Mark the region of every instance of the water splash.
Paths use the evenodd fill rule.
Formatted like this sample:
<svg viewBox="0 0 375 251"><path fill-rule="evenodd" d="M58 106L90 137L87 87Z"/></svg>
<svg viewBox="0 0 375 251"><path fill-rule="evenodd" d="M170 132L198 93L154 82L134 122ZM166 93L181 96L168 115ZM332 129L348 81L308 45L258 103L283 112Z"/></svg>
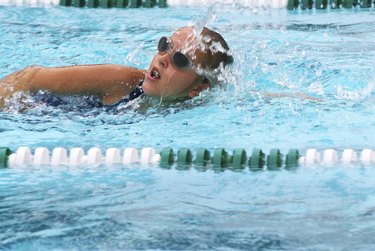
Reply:
<svg viewBox="0 0 375 251"><path fill-rule="evenodd" d="M349 90L342 85L337 85L336 89L336 93L335 97L338 99L351 100L362 100L366 99L371 96L374 92L375 88L375 78L369 82L366 87L363 88L359 90Z"/></svg>
<svg viewBox="0 0 375 251"><path fill-rule="evenodd" d="M139 66L144 64L145 63L139 60L143 57L141 57L138 55L142 53L145 46L145 42L141 42L138 47L131 52L126 56L126 61L127 59L128 63L133 64Z"/></svg>

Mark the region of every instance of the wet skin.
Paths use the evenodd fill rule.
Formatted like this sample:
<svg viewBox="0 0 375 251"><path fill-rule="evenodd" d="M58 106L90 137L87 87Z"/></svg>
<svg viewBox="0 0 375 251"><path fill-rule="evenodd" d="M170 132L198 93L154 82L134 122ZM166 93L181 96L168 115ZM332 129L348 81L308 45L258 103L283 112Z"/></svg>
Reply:
<svg viewBox="0 0 375 251"><path fill-rule="evenodd" d="M87 65L60 67L40 67L32 66L11 74L0 80L0 107L4 106L5 99L13 95L14 92L21 91L29 91L33 92L41 90L46 90L57 95L71 95L75 94L90 95L95 95L101 98L103 103L108 105L118 102L129 94L144 79L143 88L146 95L164 99L180 97L193 97L198 95L203 90L209 88L209 83L201 84L203 78L191 69L179 69L172 64L171 53L173 51L178 50L186 52L195 64L199 63L199 57L195 56L195 49L190 49L194 44L195 39L192 27L186 27L176 31L171 38L173 45L170 52L164 53L157 52L152 61L147 71L126 66L106 64L98 65ZM155 71L159 72L159 77L155 77L151 72Z"/></svg>
<svg viewBox="0 0 375 251"><path fill-rule="evenodd" d="M195 42L192 28L187 27L177 31L171 38L172 43L173 45L170 52L158 53L154 56L149 69L146 73L146 77L143 85L143 89L146 94L151 96L167 98L186 97L186 96L193 97L199 94L200 91L209 87L209 85L202 85L202 77L197 74L193 69L179 69L175 67L172 61L171 53L177 50L185 52L188 56L192 55L193 66L199 64L199 59L193 50L195 48L194 44ZM153 77L153 71L157 71L160 77Z"/></svg>

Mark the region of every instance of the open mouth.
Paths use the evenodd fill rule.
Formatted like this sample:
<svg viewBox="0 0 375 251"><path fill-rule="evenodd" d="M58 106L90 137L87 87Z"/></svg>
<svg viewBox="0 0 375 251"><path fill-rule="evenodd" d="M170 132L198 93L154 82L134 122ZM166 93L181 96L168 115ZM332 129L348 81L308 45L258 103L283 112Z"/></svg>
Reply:
<svg viewBox="0 0 375 251"><path fill-rule="evenodd" d="M150 78L153 80L159 80L161 77L159 72L156 68L152 68L149 74Z"/></svg>

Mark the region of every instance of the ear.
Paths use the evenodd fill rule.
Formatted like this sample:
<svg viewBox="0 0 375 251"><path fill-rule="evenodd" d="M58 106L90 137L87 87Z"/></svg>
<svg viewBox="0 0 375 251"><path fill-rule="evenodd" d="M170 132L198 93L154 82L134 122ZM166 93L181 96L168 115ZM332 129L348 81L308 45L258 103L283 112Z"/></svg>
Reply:
<svg viewBox="0 0 375 251"><path fill-rule="evenodd" d="M192 98L198 96L202 91L210 88L211 87L211 83L209 82L203 82L199 84L195 87L189 91L188 96Z"/></svg>

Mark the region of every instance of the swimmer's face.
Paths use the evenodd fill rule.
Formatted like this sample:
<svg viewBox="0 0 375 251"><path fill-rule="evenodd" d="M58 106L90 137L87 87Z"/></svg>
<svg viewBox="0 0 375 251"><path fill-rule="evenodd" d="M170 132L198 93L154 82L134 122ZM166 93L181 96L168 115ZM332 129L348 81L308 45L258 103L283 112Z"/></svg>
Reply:
<svg viewBox="0 0 375 251"><path fill-rule="evenodd" d="M199 76L192 68L199 64L199 58L195 54L196 42L192 27L185 27L175 32L170 39L171 41L169 50L162 52L158 51L151 62L149 70L146 73L146 77L143 83L143 89L146 94L151 96L167 98L186 97L193 97L199 94L199 91L209 87L202 85L202 81L203 77ZM191 67L180 68L173 63L172 56L175 51L180 52L187 56L191 62Z"/></svg>

